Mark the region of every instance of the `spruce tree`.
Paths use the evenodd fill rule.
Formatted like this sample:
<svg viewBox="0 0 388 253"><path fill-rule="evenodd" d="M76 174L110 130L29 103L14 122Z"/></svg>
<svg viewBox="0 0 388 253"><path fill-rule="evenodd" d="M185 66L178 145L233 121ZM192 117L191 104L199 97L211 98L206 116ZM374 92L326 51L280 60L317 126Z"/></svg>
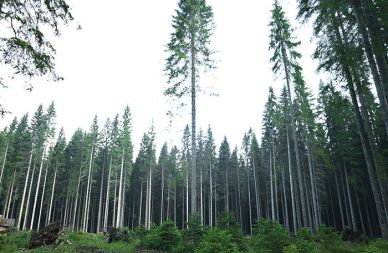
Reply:
<svg viewBox="0 0 388 253"><path fill-rule="evenodd" d="M198 88L199 71L201 68L210 69L214 67L211 57L213 52L209 49L210 39L214 28L212 8L207 4L205 0L180 0L178 4L178 10L173 18L172 25L174 29L170 41L167 46L167 52L170 54L166 61L165 70L168 76L168 82L171 86L165 90L165 95L177 98L178 99L187 94L191 94L191 151L192 155L191 160L191 214L197 213L197 179L196 172L197 172L196 163L196 99ZM190 79L190 85L186 82Z"/></svg>

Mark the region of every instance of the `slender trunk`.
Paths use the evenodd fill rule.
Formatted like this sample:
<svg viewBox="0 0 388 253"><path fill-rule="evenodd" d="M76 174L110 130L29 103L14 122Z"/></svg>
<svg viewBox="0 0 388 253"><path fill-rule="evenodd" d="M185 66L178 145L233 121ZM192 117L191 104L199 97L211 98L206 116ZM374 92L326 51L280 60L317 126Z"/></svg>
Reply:
<svg viewBox="0 0 388 253"><path fill-rule="evenodd" d="M143 193L143 181L141 180L140 196L139 203L140 201L139 206L139 212L138 223L139 227L142 223L141 224L142 216L142 204L143 206L142 202L143 196L142 197Z"/></svg>
<svg viewBox="0 0 388 253"><path fill-rule="evenodd" d="M288 128L287 129L287 145L288 161L289 179L290 183L291 199L292 210L293 226L293 231L295 235L297 231L296 208L295 206L294 191L294 185L293 178L292 163L291 156L290 143L289 139Z"/></svg>
<svg viewBox="0 0 388 253"><path fill-rule="evenodd" d="M289 222L288 209L286 189L285 177L285 173L283 165L281 168L282 180L282 187L284 199L283 198L284 203L283 205L284 213L284 217L283 217L285 225L288 230L290 230Z"/></svg>
<svg viewBox="0 0 388 253"><path fill-rule="evenodd" d="M357 225L355 217L354 208L352 199L350 191L350 188L348 180L348 176L347 172L346 163L344 159L343 162L344 167L343 167L345 175L345 179L347 191L347 194L349 203L350 215L351 213L352 229L356 231L358 230Z"/></svg>
<svg viewBox="0 0 388 253"><path fill-rule="evenodd" d="M16 169L13 174L13 179L12 179L10 191L8 199L8 204L6 209L6 213L4 217L6 218L6 219L10 217L10 207L12 200L14 188L15 177L16 175Z"/></svg>
<svg viewBox="0 0 388 253"><path fill-rule="evenodd" d="M73 216L72 228L73 232L75 230L75 226L77 210L78 198L80 186L81 178L82 165L83 155L81 157L81 162L79 171L77 189L75 199L74 209ZM48 222L50 222L50 218L51 212L52 203L54 191L54 187L52 188L52 190L50 204L49 215ZM54 176L54 181L55 182L57 167ZM53 184L53 185L54 186L54 182Z"/></svg>
<svg viewBox="0 0 388 253"><path fill-rule="evenodd" d="M97 222L97 234L99 233L101 226L101 215L102 211L103 193L104 175L106 155L106 153L104 153L103 163L101 175L100 191L99 202Z"/></svg>
<svg viewBox="0 0 388 253"><path fill-rule="evenodd" d="M117 209L116 226L117 228L121 226L121 222L122 208L122 203L123 185L123 177L124 157L124 153L125 149L123 147L122 153L122 157L120 173L119 189L118 204Z"/></svg>
<svg viewBox="0 0 388 253"><path fill-rule="evenodd" d="M269 163L270 181L270 185L271 203L271 218L274 222L276 220L275 215L275 202L274 198L273 175L273 166L272 161L273 163L272 155L271 146L269 149Z"/></svg>
<svg viewBox="0 0 388 253"><path fill-rule="evenodd" d="M238 216L240 224L240 229L242 233L243 227L242 215L241 206L241 197L240 180L240 175L238 167L238 164L236 167L237 182L238 198Z"/></svg>
<svg viewBox="0 0 388 253"><path fill-rule="evenodd" d="M112 166L113 154L111 154L111 156L110 160L108 176L107 181L106 195L105 204L104 222L104 228L107 228L108 224L109 206L110 187L111 170Z"/></svg>
<svg viewBox="0 0 388 253"><path fill-rule="evenodd" d="M117 199L117 178L118 176L116 171L115 176L115 180L114 195L113 210L112 222L112 226L114 226L116 219L116 209L117 205L116 207Z"/></svg>
<svg viewBox="0 0 388 253"><path fill-rule="evenodd" d="M212 170L212 165L213 164L209 163L209 172L210 176L209 183L210 190L209 197L209 224L211 228L213 225L213 187Z"/></svg>
<svg viewBox="0 0 388 253"><path fill-rule="evenodd" d="M195 32L191 32L191 43L190 47L191 53L191 92L192 112L191 147L191 205L191 214L193 215L197 213L197 197L196 174L196 67L195 62L196 64ZM196 18L194 12L192 19ZM192 21L195 22L197 21Z"/></svg>
<svg viewBox="0 0 388 253"><path fill-rule="evenodd" d="M51 222L51 212L53 205L54 193L55 189L55 185L57 177L58 164L58 160L57 160L55 168L54 176L53 181L53 186L51 187L51 191L50 204L48 218L48 222ZM76 206L77 204L78 193L79 187L79 181L78 182L77 194L76 201ZM80 174L79 176L81 180L81 168L80 170ZM81 166L82 168L82 165ZM74 211L75 213L75 210Z"/></svg>
<svg viewBox="0 0 388 253"><path fill-rule="evenodd" d="M256 218L259 219L260 217L259 204L259 200L258 195L259 197L258 191L256 175L256 170L255 159L253 155L252 160L253 169L254 183L255 195L256 211Z"/></svg>
<svg viewBox="0 0 388 253"><path fill-rule="evenodd" d="M249 214L249 232L251 236L252 234L252 219L251 204L251 200L250 185L249 168L247 168L247 178L248 194L248 198Z"/></svg>
<svg viewBox="0 0 388 253"><path fill-rule="evenodd" d="M358 192L356 195L356 199L357 203L358 211L360 219L362 231L364 233L366 233L366 231L363 218L362 214L361 207L359 199Z"/></svg>
<svg viewBox="0 0 388 253"><path fill-rule="evenodd" d="M272 164L273 170L273 177L274 183L273 181L274 187L274 196L275 218L278 223L279 221L279 211L277 198L278 198L277 180L276 165L276 158L275 143L274 136L272 136L272 147L273 157L272 155L273 162L273 166Z"/></svg>
<svg viewBox="0 0 388 253"><path fill-rule="evenodd" d="M186 217L185 215L186 219L186 228L188 228L189 212L189 177L189 173L187 170L186 177Z"/></svg>
<svg viewBox="0 0 388 253"><path fill-rule="evenodd" d="M27 200L25 213L24 218L23 225L23 229L21 230L26 230L27 223L27 219L29 211L29 206L31 198L30 199L31 195L32 188L34 177L36 164L35 163L37 161L34 161L34 163L31 178L30 182L28 195Z"/></svg>
<svg viewBox="0 0 388 253"><path fill-rule="evenodd" d="M94 144L93 142L90 154L89 165L88 175L87 188L85 199L84 217L82 230L87 233L88 227L89 207L90 205L90 195L92 176L92 164L94 148Z"/></svg>
<svg viewBox="0 0 388 253"><path fill-rule="evenodd" d="M226 202L225 200L225 205L226 209L225 207L226 212L229 212L229 192L228 177L228 169L226 165L225 172L226 176L225 185L225 196Z"/></svg>
<svg viewBox="0 0 388 253"><path fill-rule="evenodd" d="M284 46L282 46L283 63L284 65L286 82L287 86L287 92L290 104L291 118L292 133L294 144L294 149L296 161L296 168L299 185L300 202L301 204L303 226L308 226L308 222L307 220L308 214L307 214L305 198L305 193L303 185L303 180L302 175L300 158L299 151L297 135L296 131L295 116L295 112L293 104L292 96L291 95L290 80L290 76L287 61L288 63L288 57Z"/></svg>
<svg viewBox="0 0 388 253"><path fill-rule="evenodd" d="M7 143L5 151L2 165L0 173L0 193L1 191L1 186L3 175L4 170L6 162L7 157L8 149L9 144Z"/></svg>
<svg viewBox="0 0 388 253"><path fill-rule="evenodd" d="M162 161L161 170L161 174L162 178L161 179L161 198L160 215L160 224L163 223L163 218L164 212L163 214L164 208L164 164Z"/></svg>
<svg viewBox="0 0 388 253"><path fill-rule="evenodd" d="M312 155L310 150L309 143L306 135L306 147L308 159L309 172L310 176L311 192L312 197L313 213L313 230L317 230L319 227L318 208L316 196L314 178L315 180L315 175L313 170L313 166Z"/></svg>
<svg viewBox="0 0 388 253"><path fill-rule="evenodd" d="M167 188L167 201L166 216L166 220L171 220L170 217L170 188L168 183Z"/></svg>
<svg viewBox="0 0 388 253"><path fill-rule="evenodd" d="M345 223L343 211L342 202L340 194L339 186L338 181L337 173L335 173L335 179L337 195L340 211L341 223L342 228L340 229L344 230L345 228Z"/></svg>
<svg viewBox="0 0 388 253"><path fill-rule="evenodd" d="M19 215L17 223L17 229L20 229L21 227L21 220L23 212L24 205L26 192L27 187L29 178L30 171L32 160L33 153L34 149L32 147L30 154L29 162L27 172L26 179L24 185L23 193L22 195L21 206L19 211Z"/></svg>
<svg viewBox="0 0 388 253"><path fill-rule="evenodd" d="M47 162L46 168L44 180L42 192L41 200L38 219L37 230L38 231L39 231L41 222L41 215L42 211L43 203L45 192L46 183L48 170L48 164Z"/></svg>
<svg viewBox="0 0 388 253"><path fill-rule="evenodd" d="M35 195L34 202L31 219L30 226L30 230L34 229L33 228L34 223L35 219L35 213L36 207L39 191L40 184L42 171L43 167L44 156L46 148L45 146L43 149L40 166L38 177L38 178Z"/></svg>
<svg viewBox="0 0 388 253"><path fill-rule="evenodd" d="M201 221L201 225L204 226L204 208L203 191L203 172L201 167L200 174L200 211Z"/></svg>

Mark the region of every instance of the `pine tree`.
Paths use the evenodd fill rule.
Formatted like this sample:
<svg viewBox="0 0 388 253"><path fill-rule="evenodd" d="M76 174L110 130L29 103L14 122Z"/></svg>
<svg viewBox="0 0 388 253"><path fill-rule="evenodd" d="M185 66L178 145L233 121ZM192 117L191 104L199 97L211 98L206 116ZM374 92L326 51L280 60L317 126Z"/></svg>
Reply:
<svg viewBox="0 0 388 253"><path fill-rule="evenodd" d="M180 98L187 94L191 94L191 151L192 155L191 160L191 214L197 213L197 186L196 182L197 178L196 173L197 171L196 164L196 99L198 86L199 72L200 68L210 69L214 67L211 57L213 52L209 49L210 40L213 30L213 15L212 8L208 6L205 0L180 0L178 4L179 8L173 18L172 24L174 31L171 35L171 39L167 46L170 54L166 61L165 71L168 76L168 83L172 85L165 90L165 95ZM185 84L190 76L190 85Z"/></svg>
<svg viewBox="0 0 388 253"><path fill-rule="evenodd" d="M292 36L292 29L289 22L285 16L285 14L277 0L275 0L274 7L272 11L272 19L270 23L271 30L270 39L270 49L272 49L274 53L270 61L274 63L273 68L274 73L277 73L283 69L287 87L288 98L290 102L291 122L292 135L294 144L294 149L296 161L296 168L299 185L299 195L302 213L303 226L308 226L308 216L307 212L305 190L303 186L303 182L301 162L299 151L295 118L295 109L293 105L293 100L291 94L291 84L293 76L301 69L297 62L297 60L301 57L300 53L296 51L296 48L301 42L296 42Z"/></svg>

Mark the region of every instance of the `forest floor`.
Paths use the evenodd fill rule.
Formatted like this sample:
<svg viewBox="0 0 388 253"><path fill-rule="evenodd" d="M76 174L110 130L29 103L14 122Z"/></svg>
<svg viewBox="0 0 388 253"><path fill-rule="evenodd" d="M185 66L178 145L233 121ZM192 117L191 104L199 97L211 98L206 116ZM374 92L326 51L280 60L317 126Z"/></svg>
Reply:
<svg viewBox="0 0 388 253"><path fill-rule="evenodd" d="M110 243L106 242L102 234L80 233L70 232L61 235L53 245L49 245L33 249L28 249L30 233L26 232L11 232L11 233L0 235L0 253L17 253L21 252L36 253L49 253L53 252L60 253L121 253L131 253L136 252L134 244L121 241Z"/></svg>

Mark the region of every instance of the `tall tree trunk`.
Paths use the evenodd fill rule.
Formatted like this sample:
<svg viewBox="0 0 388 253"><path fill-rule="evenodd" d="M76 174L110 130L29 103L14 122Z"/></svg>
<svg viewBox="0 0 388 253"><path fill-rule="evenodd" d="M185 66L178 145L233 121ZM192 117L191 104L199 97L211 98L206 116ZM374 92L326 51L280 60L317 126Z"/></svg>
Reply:
<svg viewBox="0 0 388 253"><path fill-rule="evenodd" d="M311 192L312 197L313 213L313 230L318 230L319 226L318 209L317 198L316 200L315 184L314 180L316 176L314 172L312 156L310 148L309 143L307 136L306 137L306 147L308 159L309 172L310 176Z"/></svg>
<svg viewBox="0 0 388 253"><path fill-rule="evenodd" d="M93 142L90 154L89 165L88 175L87 188L85 199L84 217L82 231L87 232L88 232L88 224L89 218L88 220L89 215L90 199L90 195L92 176L92 170L93 156L94 148L94 144Z"/></svg>
<svg viewBox="0 0 388 253"><path fill-rule="evenodd" d="M295 117L295 112L292 98L291 94L290 81L290 76L287 61L288 63L288 57L284 46L283 44L282 49L283 63L285 71L285 75L287 88L287 92L290 104L291 118L292 133L294 144L294 149L296 161L296 168L299 185L300 203L301 205L303 226L308 226L308 219L307 221L308 216L306 208L305 195L303 184L303 178L302 174L300 157L296 130Z"/></svg>
<svg viewBox="0 0 388 253"><path fill-rule="evenodd" d="M2 165L0 173L0 193L1 191L1 186L3 175L6 162L8 151L8 149L9 143L7 143L5 151Z"/></svg>
<svg viewBox="0 0 388 253"><path fill-rule="evenodd" d="M295 235L297 231L296 207L295 205L294 184L293 173L292 169L292 165L291 154L289 137L288 128L287 129L287 145L288 163L289 177L290 185L291 199L292 213L293 227L293 231Z"/></svg>
<svg viewBox="0 0 388 253"><path fill-rule="evenodd" d="M104 153L103 163L101 175L100 191L99 202L98 211L98 215L97 220L98 218L97 225L97 234L99 233L101 226L101 215L102 211L103 193L104 175L105 167L106 153Z"/></svg>
<svg viewBox="0 0 388 253"><path fill-rule="evenodd" d="M284 217L283 217L285 225L285 226L289 232L290 229L289 222L288 208L288 205L286 189L285 177L285 173L283 165L282 165L281 169L282 181L282 187L284 199L283 200Z"/></svg>
<svg viewBox="0 0 388 253"><path fill-rule="evenodd" d="M336 171L335 174L335 179L337 195L340 212L341 222L341 229L344 230L346 225L345 222L344 216L343 212L342 201L340 194L339 186L338 181L338 177Z"/></svg>
<svg viewBox="0 0 388 253"><path fill-rule="evenodd" d="M55 185L57 177L58 163L58 159L55 166L55 169L53 181L53 186L51 187L51 191L50 204L48 218L48 222L51 222L51 212L53 205L54 193L55 189ZM81 164L79 179L77 188L77 192L76 203L75 205L77 205L78 197L79 184L81 179L81 170L82 166ZM74 212L76 211L75 209Z"/></svg>
<svg viewBox="0 0 388 253"><path fill-rule="evenodd" d="M350 191L350 188L348 180L348 176L347 172L346 163L344 159L343 162L343 166L345 177L346 186L347 190L347 193L349 204L350 213L351 215L352 229L356 231L358 230L356 221L355 216L353 203L352 198Z"/></svg>
<svg viewBox="0 0 388 253"><path fill-rule="evenodd" d="M139 204L139 211L138 224L139 226L143 223L141 221L142 219L142 204L143 206L142 202L143 196L142 197L143 193L143 180L141 179L140 195Z"/></svg>
<svg viewBox="0 0 388 253"><path fill-rule="evenodd" d="M210 227L213 227L213 182L212 169L212 165L210 161L209 166L209 175L210 173L209 186L210 190L209 197L209 223Z"/></svg>
<svg viewBox="0 0 388 253"><path fill-rule="evenodd" d="M122 154L122 158L120 171L119 192L118 200L117 213L116 222L116 226L118 229L121 225L122 206L123 185L123 181L124 159L124 153L125 149L123 147Z"/></svg>
<svg viewBox="0 0 388 253"><path fill-rule="evenodd" d="M38 178L35 195L34 202L31 219L30 226L30 230L34 229L33 228L34 223L35 219L35 215L36 207L39 191L40 184L42 171L43 167L43 163L45 154L46 147L44 147L43 150L41 158L40 168L39 171Z"/></svg>
<svg viewBox="0 0 388 253"><path fill-rule="evenodd" d="M276 220L275 213L275 206L274 193L274 189L273 184L274 186L273 173L273 163L271 147L269 147L269 163L270 181L270 185L271 203L271 218L274 222Z"/></svg>
<svg viewBox="0 0 388 253"><path fill-rule="evenodd" d="M242 218L241 203L241 197L240 180L240 175L238 165L236 167L237 182L238 198L238 218L240 223L240 227L241 233L243 230L243 222Z"/></svg>
<svg viewBox="0 0 388 253"><path fill-rule="evenodd" d="M7 211L6 212L4 216L6 219L10 217L10 206L12 201L14 189L14 185L16 173L16 169L13 174L13 176L11 184L10 191L8 199L7 207L5 209L5 207L3 208Z"/></svg>
<svg viewBox="0 0 388 253"><path fill-rule="evenodd" d="M162 178L161 179L161 198L160 215L160 224L163 223L163 218L164 212L163 214L164 208L164 164L162 161L161 170L161 174ZM168 217L167 218L168 220Z"/></svg>
<svg viewBox="0 0 388 253"><path fill-rule="evenodd" d="M24 187L22 196L21 205L19 211L19 216L17 222L17 229L21 229L21 220L23 212L24 205L26 192L29 179L30 170L32 161L33 151L34 153L34 149L33 146L30 152L29 164L28 165L26 179L24 185Z"/></svg>
<svg viewBox="0 0 388 253"><path fill-rule="evenodd" d="M195 66L196 60L195 35L195 32L191 32L191 43L190 47L191 53L191 92L192 112L191 147L191 214L193 215L197 213L197 198L196 175L196 136L196 64ZM191 17L194 18L196 17Z"/></svg>
<svg viewBox="0 0 388 253"><path fill-rule="evenodd" d="M113 154L111 154L110 162L109 167L107 182L106 194L105 205L104 222L104 228L107 228L108 224L109 207L109 203L110 197L109 199L110 193L110 186L111 170L112 166Z"/></svg>
<svg viewBox="0 0 388 253"><path fill-rule="evenodd" d="M29 207L31 200L31 194L35 171L36 165L36 159L34 162L31 178L29 188L27 200L25 213L24 218L23 225L23 229L21 230L26 230L27 224L27 220L29 212Z"/></svg>
<svg viewBox="0 0 388 253"><path fill-rule="evenodd" d="M81 161L78 178L77 190L76 192L74 208L73 215L72 230L75 230L76 218L77 211L78 199L80 187L81 177L82 166L83 154L81 157ZM51 194L50 207L49 211L48 222L50 222L51 209L52 205L54 190L54 185L56 185L53 182L53 186ZM54 182L55 182L57 168L56 168L54 176Z"/></svg>
<svg viewBox="0 0 388 253"><path fill-rule="evenodd" d="M253 173L254 179L255 198L256 208L256 218L259 219L260 217L260 213L259 200L259 196L257 184L256 171L256 162L254 156L252 156Z"/></svg>
<svg viewBox="0 0 388 253"><path fill-rule="evenodd" d="M225 207L226 212L229 212L229 191L228 176L228 168L226 165L225 170L226 175L225 185L226 195L225 193L226 200L225 205L226 209Z"/></svg>
<svg viewBox="0 0 388 253"><path fill-rule="evenodd" d="M43 202L45 194L45 190L47 177L48 169L48 164L47 162L46 169L44 179L43 187L42 192L40 207L39 212L37 227L37 231L39 231L41 222L41 216L43 204Z"/></svg>
<svg viewBox="0 0 388 253"><path fill-rule="evenodd" d="M247 179L248 195L248 199L249 215L249 234L253 235L252 234L252 217L251 204L251 200L250 185L249 168L248 166L247 168Z"/></svg>

